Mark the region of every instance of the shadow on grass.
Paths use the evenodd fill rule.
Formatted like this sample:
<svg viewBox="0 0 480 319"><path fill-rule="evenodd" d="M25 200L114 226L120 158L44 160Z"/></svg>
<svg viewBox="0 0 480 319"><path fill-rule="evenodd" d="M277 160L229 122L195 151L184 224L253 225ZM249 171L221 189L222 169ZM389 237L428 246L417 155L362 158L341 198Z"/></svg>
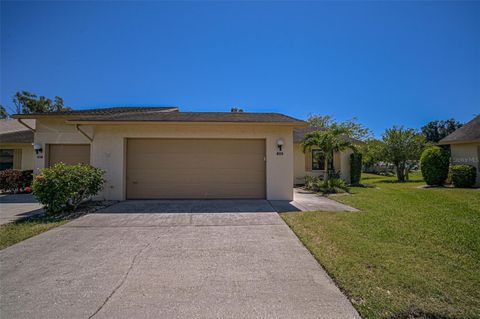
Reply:
<svg viewBox="0 0 480 319"><path fill-rule="evenodd" d="M407 181L405 181L391 180L379 180L375 183L380 183L397 184L403 184L416 183L423 182L423 180L421 179L411 179Z"/></svg>

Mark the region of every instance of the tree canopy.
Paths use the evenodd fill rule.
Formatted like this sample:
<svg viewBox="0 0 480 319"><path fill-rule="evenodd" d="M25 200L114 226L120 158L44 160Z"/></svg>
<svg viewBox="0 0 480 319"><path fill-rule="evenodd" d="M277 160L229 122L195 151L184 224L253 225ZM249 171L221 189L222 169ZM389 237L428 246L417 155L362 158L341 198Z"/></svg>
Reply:
<svg viewBox="0 0 480 319"><path fill-rule="evenodd" d="M310 114L307 120L311 127L321 130L327 130L334 129L338 128L342 130L343 134L349 137L360 140L365 140L373 136L371 130L359 123L356 117L354 117L345 121L341 122L336 121L334 117L330 115L324 115Z"/></svg>
<svg viewBox="0 0 480 319"><path fill-rule="evenodd" d="M432 121L423 126L422 126L421 130L425 137L426 142L437 143L442 139L456 130L462 126L463 124L457 121L453 118L445 120L440 120Z"/></svg>

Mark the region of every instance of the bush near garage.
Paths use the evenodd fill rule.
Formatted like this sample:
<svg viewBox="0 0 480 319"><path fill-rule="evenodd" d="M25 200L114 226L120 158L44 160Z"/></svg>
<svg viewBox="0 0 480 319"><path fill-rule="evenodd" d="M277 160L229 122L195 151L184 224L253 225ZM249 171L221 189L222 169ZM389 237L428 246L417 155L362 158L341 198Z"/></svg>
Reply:
<svg viewBox="0 0 480 319"><path fill-rule="evenodd" d="M422 176L427 184L430 185L440 186L444 185L447 179L449 171L449 167L450 157L449 153L443 149L437 146L433 146L427 148L422 152L420 160Z"/></svg>
<svg viewBox="0 0 480 319"><path fill-rule="evenodd" d="M51 167L43 169L40 175L36 176L33 182L33 193L39 202L45 206L48 213L57 214L67 211L74 211L81 202L94 196L103 188L104 181L103 176L105 172L101 169L92 167L92 166L83 164L73 165L67 165L63 163L58 163Z"/></svg>
<svg viewBox="0 0 480 319"><path fill-rule="evenodd" d="M474 186L476 179L476 168L470 165L452 165L450 169L451 169L451 177L452 183L454 187L463 188L468 188Z"/></svg>

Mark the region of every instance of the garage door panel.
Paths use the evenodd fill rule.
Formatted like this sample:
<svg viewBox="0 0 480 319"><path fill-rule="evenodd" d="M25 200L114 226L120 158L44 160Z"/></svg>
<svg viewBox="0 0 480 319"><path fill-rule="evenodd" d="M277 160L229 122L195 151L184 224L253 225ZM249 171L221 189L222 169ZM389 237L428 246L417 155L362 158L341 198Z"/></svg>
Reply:
<svg viewBox="0 0 480 319"><path fill-rule="evenodd" d="M90 144L48 144L48 165L51 166L57 163L61 162L69 165L73 165L81 163L86 164L90 164Z"/></svg>
<svg viewBox="0 0 480 319"><path fill-rule="evenodd" d="M138 198L265 198L265 140L225 140L221 139L213 140L191 139L187 140L161 139L128 139L127 144L127 198L133 199Z"/></svg>

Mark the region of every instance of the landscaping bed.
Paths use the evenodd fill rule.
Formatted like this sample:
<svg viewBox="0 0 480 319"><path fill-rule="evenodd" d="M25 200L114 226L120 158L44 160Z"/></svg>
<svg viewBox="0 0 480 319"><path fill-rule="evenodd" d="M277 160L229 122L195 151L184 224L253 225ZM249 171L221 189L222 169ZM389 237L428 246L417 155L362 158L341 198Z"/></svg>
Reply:
<svg viewBox="0 0 480 319"><path fill-rule="evenodd" d="M283 218L346 294L363 317L368 318L480 318L480 236L480 195L478 189L433 188L423 189L417 187L423 184L420 174L411 174L411 182L397 183L394 178L369 174L364 174L362 183L373 187L354 187L350 189L352 196L336 196L337 200L362 210L354 213L300 212L282 214Z"/></svg>

